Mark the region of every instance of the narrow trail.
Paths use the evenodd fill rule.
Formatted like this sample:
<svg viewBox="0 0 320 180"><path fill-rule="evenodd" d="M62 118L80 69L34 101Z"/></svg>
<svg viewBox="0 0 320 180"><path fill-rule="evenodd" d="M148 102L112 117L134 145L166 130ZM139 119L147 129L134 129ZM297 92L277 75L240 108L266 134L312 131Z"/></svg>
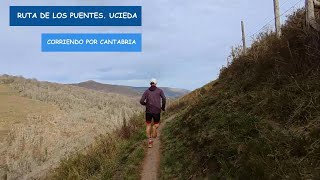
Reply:
<svg viewBox="0 0 320 180"><path fill-rule="evenodd" d="M160 150L161 144L160 140L161 132L166 123L167 122L174 118L174 116L172 116L162 122L158 130L158 134L157 138L154 139L153 146L152 148L148 148L146 155L144 159L142 172L141 175L141 179L144 180L156 180L158 179L158 175L160 162Z"/></svg>

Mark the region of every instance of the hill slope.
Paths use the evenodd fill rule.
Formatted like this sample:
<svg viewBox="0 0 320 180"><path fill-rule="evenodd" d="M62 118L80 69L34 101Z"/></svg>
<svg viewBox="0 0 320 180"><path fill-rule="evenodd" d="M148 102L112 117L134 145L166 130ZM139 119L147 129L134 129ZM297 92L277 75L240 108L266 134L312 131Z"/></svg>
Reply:
<svg viewBox="0 0 320 180"><path fill-rule="evenodd" d="M5 75L0 77L0 123L1 135L5 140L1 142L0 155L0 175L9 179L30 179L45 176L47 172L58 165L61 159L85 148L93 142L95 138L102 134L110 133L121 126L124 118L128 119L135 114L142 112L142 107L138 104L136 99L117 94L109 93L103 93L72 86L58 84L54 83L44 82Z"/></svg>
<svg viewBox="0 0 320 180"><path fill-rule="evenodd" d="M319 37L320 33L304 28L304 11L299 11L290 17L282 29L283 36L278 40L273 32L261 33L246 54L236 53L230 66L221 70L219 79L193 92L171 106L169 111L180 114L173 121L169 122L164 130L162 139L164 144L161 168L161 179L200 179L204 178L213 179L315 179L320 177L320 77L320 44Z"/></svg>
<svg viewBox="0 0 320 180"><path fill-rule="evenodd" d="M34 132L30 132L35 130L32 126L36 126L39 128L48 128L52 125L48 122L44 122L40 127L39 120L39 116L43 119L49 120L52 115L59 117L63 116L63 112L56 106L39 101L19 96L19 93L14 91L7 85L0 84L0 179L7 179L3 176L7 176L8 178L17 177L7 173L6 167L11 170L16 171L15 174L23 173L23 170L19 170L14 167L19 165L16 163L27 162L31 163L34 162L25 152L29 149L34 149L37 153L32 155L34 159L45 160L48 156L44 154L44 149L47 145L46 143L38 144L35 142L39 141L39 136ZM29 127L30 129L27 134L23 135L21 134L26 132L24 128ZM29 142L33 140L35 144ZM13 156L15 156L15 161L13 161ZM34 133L32 136L28 134ZM12 142L12 146L8 144ZM20 146L24 143L24 147ZM17 131L22 130L22 133ZM21 138L27 138L24 140ZM25 153L18 154L22 152ZM23 127L23 125L27 126Z"/></svg>
<svg viewBox="0 0 320 180"><path fill-rule="evenodd" d="M148 87L134 87L128 86L116 85L104 84L97 82L91 80L91 81L82 82L77 84L70 84L72 85L94 90L109 93L115 93L128 96L135 97L140 97L143 93ZM181 89L177 88L161 87L159 87L163 90L167 97L172 98L178 98L190 92L189 90Z"/></svg>

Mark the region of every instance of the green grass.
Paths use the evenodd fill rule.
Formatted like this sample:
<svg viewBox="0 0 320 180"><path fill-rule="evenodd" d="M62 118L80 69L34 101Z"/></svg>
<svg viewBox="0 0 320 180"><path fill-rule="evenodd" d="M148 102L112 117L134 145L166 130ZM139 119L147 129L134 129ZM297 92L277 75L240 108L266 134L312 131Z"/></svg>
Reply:
<svg viewBox="0 0 320 180"><path fill-rule="evenodd" d="M180 104L176 104L167 109L179 114L175 119L168 123L163 132L162 140L163 144L161 166L161 179L298 179L314 179L320 177L320 80L320 49L319 42L315 40L320 34L304 28L304 16L303 11L299 11L289 18L282 30L283 36L278 40L273 32L262 33L244 55L238 51L230 66L222 69L220 74L219 79L197 90L181 100Z"/></svg>
<svg viewBox="0 0 320 180"><path fill-rule="evenodd" d="M140 167L144 157L145 151L145 144L144 140L146 139L143 124L143 119L141 115L132 118L129 124L126 128L122 128L111 134L97 138L95 144L89 147L85 150L74 155L62 161L59 167L54 170L53 174L48 177L48 179L121 179L140 179Z"/></svg>

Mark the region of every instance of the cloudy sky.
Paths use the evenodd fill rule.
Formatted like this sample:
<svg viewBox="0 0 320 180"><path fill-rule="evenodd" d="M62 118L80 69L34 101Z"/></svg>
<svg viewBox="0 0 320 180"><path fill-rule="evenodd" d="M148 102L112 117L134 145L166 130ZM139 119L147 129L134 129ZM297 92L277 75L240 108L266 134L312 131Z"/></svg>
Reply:
<svg viewBox="0 0 320 180"><path fill-rule="evenodd" d="M137 86L147 86L150 78L154 77L158 79L160 86L178 87L193 90L217 78L220 68L226 64L226 59L229 54L231 46L241 43L240 21L244 19L246 27L246 33L249 38L263 26L269 22L269 27L273 27L273 22L270 22L273 16L273 0L202 0L198 1L190 0L80 0L48 0L44 1L28 0L6 0L0 2L0 55L0 74L21 75L28 78L63 83L72 83L90 80L94 80L104 83ZM143 9L143 27L9 27L9 9L10 5L116 5L141 5ZM143 37L143 52L139 53L41 53L41 33L65 33L111 33L115 32L142 33ZM284 14L293 13L293 8L303 7L304 0L280 0L281 13L290 10Z"/></svg>

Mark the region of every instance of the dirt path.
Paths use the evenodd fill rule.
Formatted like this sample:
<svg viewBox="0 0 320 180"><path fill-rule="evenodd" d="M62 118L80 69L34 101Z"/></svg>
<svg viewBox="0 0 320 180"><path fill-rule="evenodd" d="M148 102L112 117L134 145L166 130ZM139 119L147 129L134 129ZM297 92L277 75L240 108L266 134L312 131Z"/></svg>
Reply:
<svg viewBox="0 0 320 180"><path fill-rule="evenodd" d="M175 116L171 116L171 117L165 120L164 123L161 124L158 130L158 137L154 139L153 146L152 148L148 148L144 161L142 168L143 166L143 169L141 175L141 179L144 180L157 180L158 178L158 174L160 162L160 147L161 143L160 140L161 132L166 122L170 121Z"/></svg>

